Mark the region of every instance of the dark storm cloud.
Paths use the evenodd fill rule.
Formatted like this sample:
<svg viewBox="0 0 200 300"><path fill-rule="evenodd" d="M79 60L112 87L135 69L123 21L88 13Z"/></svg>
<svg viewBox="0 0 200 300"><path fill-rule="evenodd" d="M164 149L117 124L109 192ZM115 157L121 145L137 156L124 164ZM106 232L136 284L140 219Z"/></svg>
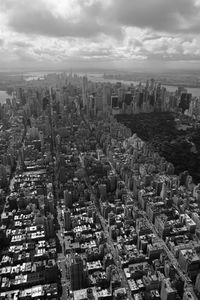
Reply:
<svg viewBox="0 0 200 300"><path fill-rule="evenodd" d="M79 19L75 21L60 16L56 16L48 4L48 0L27 1L29 0L2 0L2 8L6 11L8 18L8 24L14 31L27 34L32 34L56 37L79 37L88 38L97 36L101 33L119 38L123 36L121 29L122 26L126 26L152 29L156 31L161 31L175 33L190 33L197 32L200 28L198 17L200 11L200 7L195 7L195 0L111 0L106 6L106 0L97 0L88 4L88 1L81 0L77 2L80 7L81 13Z"/></svg>
<svg viewBox="0 0 200 300"><path fill-rule="evenodd" d="M121 63L129 67L129 63L136 60L149 62L157 60L163 64L167 61L200 61L200 0L0 0L0 12L2 30L0 30L0 64L4 63L6 57L6 61L19 62L23 63L28 61L45 63L49 62L54 64L55 61L64 62L82 62L86 64L94 62L105 62L105 66L109 65L109 60L120 66Z"/></svg>
<svg viewBox="0 0 200 300"><path fill-rule="evenodd" d="M25 15L19 11L17 15L14 19L10 20L10 26L15 30L19 32L36 34L57 37L63 37L67 36L78 37L91 37L101 33L107 33L107 27L106 29L103 25L99 25L90 20L76 23L71 23L64 19L55 17L49 12L44 13L39 11L35 16L33 12L29 12ZM111 28L108 33L113 34L117 34L117 32ZM35 20L37 17L37 23Z"/></svg>
<svg viewBox="0 0 200 300"><path fill-rule="evenodd" d="M80 19L78 21L70 20L66 18L59 16L55 16L52 11L48 7L48 5L44 5L41 1L34 3L29 2L28 6L26 1L22 1L18 3L16 1L8 0L8 2L4 1L4 9L7 10L8 16L8 26L17 32L28 34L32 34L56 37L78 37L89 38L101 34L101 33L106 34L113 36L120 37L121 33L120 27L115 25L109 24L109 26L103 22L99 22L98 18L95 16L99 15L102 10L102 5L99 3L95 3L92 5L86 7L82 4L82 11Z"/></svg>
<svg viewBox="0 0 200 300"><path fill-rule="evenodd" d="M119 23L129 26L134 26L142 28L150 28L158 31L175 32L173 33L184 31L190 32L196 31L199 27L199 22L197 17L200 9L195 6L195 0L129 0L116 0L112 2L112 18ZM189 23L187 28L182 28L185 22Z"/></svg>

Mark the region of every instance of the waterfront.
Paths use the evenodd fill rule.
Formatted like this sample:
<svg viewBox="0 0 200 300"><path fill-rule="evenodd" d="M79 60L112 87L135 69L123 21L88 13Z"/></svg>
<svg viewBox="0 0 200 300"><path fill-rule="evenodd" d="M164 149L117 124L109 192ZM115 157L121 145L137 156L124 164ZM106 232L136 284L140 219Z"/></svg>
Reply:
<svg viewBox="0 0 200 300"><path fill-rule="evenodd" d="M2 104L6 102L6 99L12 97L5 91L1 91L0 89L0 103Z"/></svg>
<svg viewBox="0 0 200 300"><path fill-rule="evenodd" d="M106 82L115 83L120 82L126 85L132 85L130 84L137 85L141 83L138 81L129 81L125 80L109 79L105 79L103 76L103 74L88 74L88 79L94 82ZM191 94L195 97L200 97L200 88L189 87L185 88L187 89L188 93L193 93ZM163 87L166 87L167 91L175 93L174 92L177 90L178 86L166 85L162 84ZM145 82L141 82L142 86L143 85L147 84Z"/></svg>
<svg viewBox="0 0 200 300"><path fill-rule="evenodd" d="M191 93L193 97L200 97L200 88L186 87L188 93ZM169 92L175 92L177 90L177 86L163 85Z"/></svg>
<svg viewBox="0 0 200 300"><path fill-rule="evenodd" d="M86 75L90 81L95 82L106 83L106 82L114 84L113 83L121 82L122 84L129 85L133 84L134 85L138 85L140 82L138 81L134 81L114 79L104 78L104 74L102 73L98 73L76 72L72 74L77 74L77 75L82 77ZM25 73L23 74L24 78L26 81L37 80L44 80L45 76L52 73L60 74L62 72L58 72L56 71L54 72L31 72ZM186 87L188 93L193 93L191 94L195 97L200 97L200 88L188 87ZM167 91L175 93L174 92L177 90L178 86L172 85L164 85L164 84L161 86L166 87ZM145 82L141 82L142 83L140 84L145 85ZM70 72L64 72L69 75Z"/></svg>

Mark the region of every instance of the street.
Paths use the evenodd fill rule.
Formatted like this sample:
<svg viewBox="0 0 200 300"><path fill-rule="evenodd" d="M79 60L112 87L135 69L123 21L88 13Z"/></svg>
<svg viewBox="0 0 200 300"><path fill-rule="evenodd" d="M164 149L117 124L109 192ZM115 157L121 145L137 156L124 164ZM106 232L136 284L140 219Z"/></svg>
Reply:
<svg viewBox="0 0 200 300"><path fill-rule="evenodd" d="M58 253L58 266L61 272L61 280L63 292L62 293L62 300L70 299L68 295L68 291L70 287L70 283L69 279L67 279L66 260L65 255L63 243L64 241L64 232L63 223L61 220L61 214L62 209L57 204L57 210L58 216L57 216L60 227L60 228L57 233L62 249L62 253Z"/></svg>

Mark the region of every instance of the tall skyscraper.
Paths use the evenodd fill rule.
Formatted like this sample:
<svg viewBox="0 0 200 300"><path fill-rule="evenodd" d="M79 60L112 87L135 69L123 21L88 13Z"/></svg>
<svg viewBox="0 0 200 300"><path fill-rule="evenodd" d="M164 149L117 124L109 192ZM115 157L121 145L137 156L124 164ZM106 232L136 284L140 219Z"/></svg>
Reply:
<svg viewBox="0 0 200 300"><path fill-rule="evenodd" d="M93 94L89 96L89 100L88 107L89 111L88 112L91 117L97 116L96 115L96 95Z"/></svg>
<svg viewBox="0 0 200 300"><path fill-rule="evenodd" d="M73 207L72 206L72 192L71 191L65 190L64 193L64 200L66 209L69 208Z"/></svg>
<svg viewBox="0 0 200 300"><path fill-rule="evenodd" d="M82 288L83 288L83 281L84 277L83 270L83 261L81 257L77 254L76 253L72 259L70 267L70 272L71 286L72 290L78 290Z"/></svg>
<svg viewBox="0 0 200 300"><path fill-rule="evenodd" d="M165 278L167 279L163 279L161 286L161 299L164 300L176 300L177 292L174 288L172 288L169 278Z"/></svg>
<svg viewBox="0 0 200 300"><path fill-rule="evenodd" d="M118 95L113 94L111 97L111 101L112 113L113 115L121 113L120 112L119 103L119 99Z"/></svg>
<svg viewBox="0 0 200 300"><path fill-rule="evenodd" d="M66 231L67 231L71 230L71 222L70 215L70 211L68 208L68 210L64 212L64 226Z"/></svg>
<svg viewBox="0 0 200 300"><path fill-rule="evenodd" d="M45 216L44 222L45 234L47 239L50 238L54 237L55 233L54 230L54 226L53 222L54 218L53 215L49 214L46 218Z"/></svg>
<svg viewBox="0 0 200 300"><path fill-rule="evenodd" d="M87 97L88 81L87 76L85 76L83 77L82 86L82 95L83 107L84 109L87 105Z"/></svg>
<svg viewBox="0 0 200 300"><path fill-rule="evenodd" d="M111 109L111 86L107 85L104 85L103 88L103 111L104 113L108 113Z"/></svg>

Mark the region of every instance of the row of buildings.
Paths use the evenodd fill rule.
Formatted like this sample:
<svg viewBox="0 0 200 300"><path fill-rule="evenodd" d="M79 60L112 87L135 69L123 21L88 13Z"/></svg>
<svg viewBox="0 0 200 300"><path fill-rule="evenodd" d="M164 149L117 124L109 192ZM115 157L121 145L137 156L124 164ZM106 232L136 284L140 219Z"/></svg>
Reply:
<svg viewBox="0 0 200 300"><path fill-rule="evenodd" d="M56 229L56 213L52 185L52 179L51 172L47 172L50 162L50 155L48 141L43 145L43 136L38 135L38 131L26 124L23 104L17 98L17 105L9 104L8 114L10 127L6 130L2 129L3 135L8 131L7 147L8 151L7 156L11 155L10 150L14 152L12 158L15 162L15 167L11 176L9 188L5 202L2 208L0 228L1 236L0 269L0 299L58 299L61 292L60 273L57 263L57 252L58 246L55 233Z"/></svg>
<svg viewBox="0 0 200 300"><path fill-rule="evenodd" d="M95 85L89 81L86 76L84 76L82 86L82 102L88 116L96 116L103 113L104 115L113 114L111 115L122 114L134 114L156 112L180 112L199 120L200 112L200 101L198 97L192 97L192 94L187 92L186 88L179 87L176 92L170 92L164 87L160 83L156 83L154 79L147 81L145 85L140 84L136 85L132 84L126 85L120 82L112 83L99 83Z"/></svg>

